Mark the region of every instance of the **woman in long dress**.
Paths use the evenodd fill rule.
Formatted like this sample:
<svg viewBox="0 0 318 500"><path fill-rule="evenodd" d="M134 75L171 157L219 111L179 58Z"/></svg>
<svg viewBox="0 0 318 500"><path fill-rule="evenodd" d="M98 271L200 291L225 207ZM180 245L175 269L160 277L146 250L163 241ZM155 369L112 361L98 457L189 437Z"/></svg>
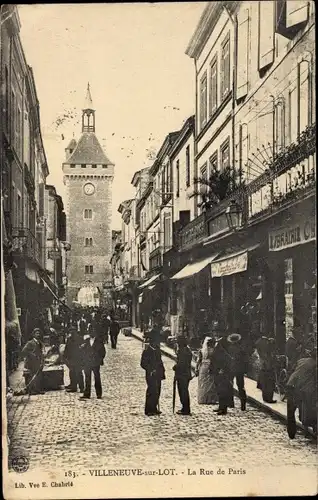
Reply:
<svg viewBox="0 0 318 500"><path fill-rule="evenodd" d="M214 378L211 367L211 357L215 344L215 339L210 337L206 337L200 350L196 368L196 373L198 376L198 404L217 404L218 400Z"/></svg>

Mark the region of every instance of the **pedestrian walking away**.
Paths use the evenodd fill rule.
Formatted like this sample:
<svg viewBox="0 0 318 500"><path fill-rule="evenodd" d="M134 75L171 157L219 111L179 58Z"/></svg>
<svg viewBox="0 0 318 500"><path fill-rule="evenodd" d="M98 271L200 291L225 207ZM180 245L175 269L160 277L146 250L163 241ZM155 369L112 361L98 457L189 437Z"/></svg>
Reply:
<svg viewBox="0 0 318 500"><path fill-rule="evenodd" d="M256 348L259 354L261 362L261 367L259 379L259 383L262 393L263 401L269 403L276 403L276 400L273 400L273 398L275 387L275 340L272 338L268 338L263 335L256 343Z"/></svg>
<svg viewBox="0 0 318 500"><path fill-rule="evenodd" d="M69 370L70 386L65 390L68 392L77 392L78 387L81 393L85 392L84 391L84 385L82 357L82 353L80 348L82 340L75 326L70 328L70 335L67 340L64 353L64 359L65 363Z"/></svg>
<svg viewBox="0 0 318 500"><path fill-rule="evenodd" d="M117 341L120 330L120 326L117 320L113 318L111 321L110 326L110 331L111 347L114 349L118 348L117 347Z"/></svg>
<svg viewBox="0 0 318 500"><path fill-rule="evenodd" d="M232 358L229 352L229 343L226 336L222 336L217 342L214 350L212 354L212 360L211 364L213 369L218 397L219 403L219 409L212 410L219 415L226 415L227 413L228 407L234 407L233 380L233 367Z"/></svg>
<svg viewBox="0 0 318 500"><path fill-rule="evenodd" d="M80 400L89 399L91 395L91 385L92 373L94 374L96 395L99 400L102 396L102 389L100 373L100 366L104 364L104 360L106 353L105 346L101 339L96 337L94 330L92 330L89 337L85 339L84 343L81 346L81 350L84 370L85 380L85 384L84 393Z"/></svg>
<svg viewBox="0 0 318 500"><path fill-rule="evenodd" d="M241 410L245 412L246 406L246 399L245 382L244 377L247 372L248 368L248 347L243 345L242 338L240 334L234 333L227 336L228 351L232 359L232 365L231 369L233 378L234 380L235 378L239 396L241 403Z"/></svg>
<svg viewBox="0 0 318 500"><path fill-rule="evenodd" d="M157 341L155 331L150 331L147 335L144 349L142 353L140 365L146 372L146 381L147 385L145 407L145 415L150 416L158 415L161 413L159 409L159 401L161 390L161 383L165 378L165 371L161 356L160 346Z"/></svg>
<svg viewBox="0 0 318 500"><path fill-rule="evenodd" d="M189 383L192 378L191 365L192 357L192 353L188 345L187 340L184 336L177 337L177 361L173 368L175 372L175 377L179 396L182 407L176 414L183 415L191 415L190 408Z"/></svg>
<svg viewBox="0 0 318 500"><path fill-rule="evenodd" d="M44 394L42 380L42 374L44 363L44 356L43 351L42 336L41 332L39 328L35 328L32 333L32 339L28 341L22 350L21 355L21 359L24 359L24 375L26 387L26 392L30 394Z"/></svg>

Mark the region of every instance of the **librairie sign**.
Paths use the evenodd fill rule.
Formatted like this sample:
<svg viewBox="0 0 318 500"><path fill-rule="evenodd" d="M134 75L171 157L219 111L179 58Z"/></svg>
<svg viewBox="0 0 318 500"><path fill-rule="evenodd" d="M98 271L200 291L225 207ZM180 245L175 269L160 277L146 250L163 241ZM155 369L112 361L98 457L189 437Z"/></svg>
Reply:
<svg viewBox="0 0 318 500"><path fill-rule="evenodd" d="M225 276L242 272L246 271L248 262L248 251L235 256L229 257L225 259L213 262L212 261L211 268L211 274L212 278Z"/></svg>
<svg viewBox="0 0 318 500"><path fill-rule="evenodd" d="M269 251L279 251L287 248L292 247L312 241L316 239L316 230L315 221L313 217L312 218L304 219L300 221L296 224L292 226L282 227L276 230L269 233Z"/></svg>

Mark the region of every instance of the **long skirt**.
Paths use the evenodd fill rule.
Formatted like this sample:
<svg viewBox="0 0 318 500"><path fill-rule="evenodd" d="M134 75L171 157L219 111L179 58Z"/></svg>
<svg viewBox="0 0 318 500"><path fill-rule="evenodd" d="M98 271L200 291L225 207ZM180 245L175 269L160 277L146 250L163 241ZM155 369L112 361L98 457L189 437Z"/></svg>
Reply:
<svg viewBox="0 0 318 500"><path fill-rule="evenodd" d="M217 404L218 400L215 382L214 377L210 371L210 360L203 360L199 370L198 383L198 392L197 396L199 404Z"/></svg>
<svg viewBox="0 0 318 500"><path fill-rule="evenodd" d="M224 409L226 407L234 407L234 400L233 381L231 375L228 373L218 373L215 377L216 388L219 400L219 405L220 409Z"/></svg>

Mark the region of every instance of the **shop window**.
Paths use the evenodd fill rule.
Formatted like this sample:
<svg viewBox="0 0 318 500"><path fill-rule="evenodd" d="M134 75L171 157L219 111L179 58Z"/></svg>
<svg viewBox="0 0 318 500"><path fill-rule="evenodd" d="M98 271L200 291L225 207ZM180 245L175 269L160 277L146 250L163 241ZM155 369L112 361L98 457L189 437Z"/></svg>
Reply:
<svg viewBox="0 0 318 500"><path fill-rule="evenodd" d="M293 331L294 323L294 319L293 296L293 258L289 258L284 260L284 274L285 278L284 285L285 307L285 325L286 341L290 337Z"/></svg>

